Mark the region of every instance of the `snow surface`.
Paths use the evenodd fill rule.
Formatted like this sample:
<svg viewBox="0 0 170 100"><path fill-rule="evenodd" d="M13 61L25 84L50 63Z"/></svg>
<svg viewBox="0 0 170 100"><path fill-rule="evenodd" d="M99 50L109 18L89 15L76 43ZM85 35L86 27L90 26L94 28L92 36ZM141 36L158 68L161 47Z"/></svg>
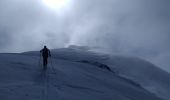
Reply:
<svg viewBox="0 0 170 100"><path fill-rule="evenodd" d="M148 62L140 59L131 57L115 56L100 54L92 52L74 48L64 48L60 49L52 50L52 56L49 60L48 68L45 72L42 68L42 59L37 51L33 52L27 52L19 54L0 54L0 100L169 100L170 96L170 75L166 72L160 69Z"/></svg>

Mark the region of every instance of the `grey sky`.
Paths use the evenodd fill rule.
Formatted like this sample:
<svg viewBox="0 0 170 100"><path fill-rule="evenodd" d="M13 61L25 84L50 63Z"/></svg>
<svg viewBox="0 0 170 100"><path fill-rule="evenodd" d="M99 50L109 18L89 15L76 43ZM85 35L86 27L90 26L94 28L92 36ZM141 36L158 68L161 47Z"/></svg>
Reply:
<svg viewBox="0 0 170 100"><path fill-rule="evenodd" d="M148 59L152 61L158 61L158 59L162 59L159 61L164 61L164 55L170 55L170 0L73 0L73 5L67 9L58 12L50 9L41 3L41 0L1 0L0 3L0 52L19 52L31 50L38 50L45 44L51 48L55 48L62 47L72 44L77 45L84 45L93 47L99 47L101 50L113 53L124 54L128 54L143 57ZM163 65L167 67L170 63ZM161 62L157 64L161 65Z"/></svg>

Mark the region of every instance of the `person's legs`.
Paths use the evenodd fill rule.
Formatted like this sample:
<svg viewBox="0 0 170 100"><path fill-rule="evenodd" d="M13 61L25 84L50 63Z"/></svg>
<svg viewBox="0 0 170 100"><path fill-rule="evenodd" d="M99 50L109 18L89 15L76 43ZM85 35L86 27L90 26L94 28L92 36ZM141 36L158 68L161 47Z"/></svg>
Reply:
<svg viewBox="0 0 170 100"><path fill-rule="evenodd" d="M48 63L48 56L46 59L46 66Z"/></svg>
<svg viewBox="0 0 170 100"><path fill-rule="evenodd" d="M43 66L45 70L47 67L47 57L43 57Z"/></svg>

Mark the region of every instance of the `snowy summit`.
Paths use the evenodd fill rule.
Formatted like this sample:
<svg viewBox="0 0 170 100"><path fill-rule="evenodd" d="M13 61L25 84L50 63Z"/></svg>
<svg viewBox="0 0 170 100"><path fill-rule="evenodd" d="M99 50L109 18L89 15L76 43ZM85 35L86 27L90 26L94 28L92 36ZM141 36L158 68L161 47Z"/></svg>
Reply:
<svg viewBox="0 0 170 100"><path fill-rule="evenodd" d="M39 51L20 53L15 54L11 53L1 53L0 56L0 100L169 100L170 96L170 74L160 69L154 65L144 60L134 57L130 57L116 56L96 53L86 50L79 49L73 48L63 48L59 49L51 50L51 55L52 55L49 59L49 63L47 66L47 70L43 70L42 63L42 57L40 57Z"/></svg>

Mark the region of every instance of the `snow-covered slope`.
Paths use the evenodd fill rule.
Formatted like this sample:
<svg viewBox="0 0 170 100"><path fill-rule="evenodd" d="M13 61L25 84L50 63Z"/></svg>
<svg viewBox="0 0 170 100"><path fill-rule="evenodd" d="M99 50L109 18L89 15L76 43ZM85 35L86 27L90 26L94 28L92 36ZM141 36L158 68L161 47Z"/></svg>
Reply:
<svg viewBox="0 0 170 100"><path fill-rule="evenodd" d="M153 65L145 61L135 58L115 56L109 56L107 55L94 53L77 49L66 48L64 49L60 49L52 50L52 57L49 61L48 71L43 71L41 66L39 64L40 59L39 52L28 52L20 54L0 54L0 99L3 100L164 100L159 98L163 96L168 100L168 95L167 95L169 88L168 84L169 80L169 74L157 68ZM163 92L159 94L157 92L157 88ZM158 73L155 79L155 73ZM167 79L167 81L164 80L163 77ZM149 85L152 83L154 85Z"/></svg>

